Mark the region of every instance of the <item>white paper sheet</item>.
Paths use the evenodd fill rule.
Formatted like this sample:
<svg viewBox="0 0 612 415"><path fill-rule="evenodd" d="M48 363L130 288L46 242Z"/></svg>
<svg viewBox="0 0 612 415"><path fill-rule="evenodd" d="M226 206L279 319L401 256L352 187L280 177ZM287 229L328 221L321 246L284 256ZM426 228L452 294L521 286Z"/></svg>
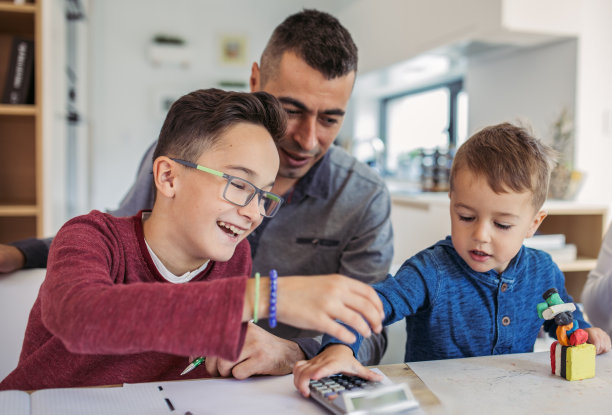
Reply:
<svg viewBox="0 0 612 415"><path fill-rule="evenodd" d="M612 353L596 356L596 377L579 381L570 381L551 374L549 352L517 354L407 363L419 377L438 397L450 414L482 414L489 413L514 415L532 413L540 415L547 414L582 414L609 413L612 405Z"/></svg>
<svg viewBox="0 0 612 415"><path fill-rule="evenodd" d="M172 413L159 392L152 388L136 385L137 387L126 389L121 387L105 388L73 388L40 390L32 394L31 401L32 415L80 415L84 414L93 415L167 415Z"/></svg>
<svg viewBox="0 0 612 415"><path fill-rule="evenodd" d="M0 414L23 415L30 415L30 396L27 392L14 390L0 392Z"/></svg>
<svg viewBox="0 0 612 415"><path fill-rule="evenodd" d="M265 376L252 378L244 380L226 379L216 379L155 383L156 387L161 386L163 396L169 399L176 409L173 414L180 415L191 414L195 415L210 414L220 414L229 415L233 414L266 415L281 413L285 415L296 414L329 414L313 400L303 398L293 385L293 374L284 376ZM135 385L123 385L128 389Z"/></svg>

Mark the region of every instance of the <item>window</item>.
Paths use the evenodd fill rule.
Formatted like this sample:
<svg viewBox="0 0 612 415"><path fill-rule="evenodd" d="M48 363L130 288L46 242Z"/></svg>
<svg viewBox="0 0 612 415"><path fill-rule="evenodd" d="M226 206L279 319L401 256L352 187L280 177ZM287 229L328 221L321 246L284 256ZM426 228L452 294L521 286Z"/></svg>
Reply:
<svg viewBox="0 0 612 415"><path fill-rule="evenodd" d="M381 136L385 144L384 167L386 172L394 176L415 180L420 180L422 155L437 150L443 153L455 148L465 140L467 121L467 98L463 92L463 80L457 80L450 82L431 86L384 98L381 103Z"/></svg>

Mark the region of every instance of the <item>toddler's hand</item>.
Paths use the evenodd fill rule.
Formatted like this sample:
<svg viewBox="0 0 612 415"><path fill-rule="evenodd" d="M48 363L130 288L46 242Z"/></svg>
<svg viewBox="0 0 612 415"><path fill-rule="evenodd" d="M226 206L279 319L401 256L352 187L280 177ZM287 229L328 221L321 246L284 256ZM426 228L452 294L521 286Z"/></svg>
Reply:
<svg viewBox="0 0 612 415"><path fill-rule="evenodd" d="M612 348L610 336L606 332L599 328L595 327L594 327L584 329L588 334L588 343L593 344L596 348L596 353L600 354L608 352Z"/></svg>
<svg viewBox="0 0 612 415"><path fill-rule="evenodd" d="M332 375L340 372L349 375L358 376L368 380L380 381L382 376L362 366L355 358L351 349L347 346L339 344L327 346L321 353L310 360L303 360L296 363L293 370L294 376L294 384L304 397L308 397L310 393L309 387L309 383L311 379L317 380L323 377Z"/></svg>

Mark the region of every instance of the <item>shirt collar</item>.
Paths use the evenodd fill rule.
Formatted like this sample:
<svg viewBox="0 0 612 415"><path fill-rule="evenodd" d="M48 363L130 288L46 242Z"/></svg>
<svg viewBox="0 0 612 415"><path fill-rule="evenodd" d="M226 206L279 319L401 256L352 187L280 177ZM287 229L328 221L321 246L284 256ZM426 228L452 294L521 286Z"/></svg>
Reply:
<svg viewBox="0 0 612 415"><path fill-rule="evenodd" d="M307 196L324 199L329 198L331 177L331 169L329 161L330 153L334 149L330 148L326 153L295 185L291 199L294 200L300 200Z"/></svg>
<svg viewBox="0 0 612 415"><path fill-rule="evenodd" d="M486 272L479 272L472 270L455 249L452 243L452 238L449 234L441 244L452 247L454 254L457 258L467 274L472 276L478 280L491 285L499 285L500 280L511 285L515 283L516 279L520 276L523 271L522 260L526 248L522 245L518 253L511 260L506 268L501 274L493 269Z"/></svg>

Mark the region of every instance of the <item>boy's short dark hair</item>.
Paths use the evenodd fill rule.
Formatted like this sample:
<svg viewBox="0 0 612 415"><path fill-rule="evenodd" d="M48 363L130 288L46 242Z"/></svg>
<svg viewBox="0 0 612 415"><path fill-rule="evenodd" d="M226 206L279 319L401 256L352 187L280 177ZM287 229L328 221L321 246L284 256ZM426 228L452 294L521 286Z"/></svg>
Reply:
<svg viewBox="0 0 612 415"><path fill-rule="evenodd" d="M533 195L532 203L536 209L540 208L546 199L549 183L551 170L555 162L556 152L550 147L544 144L534 137L524 128L507 123L503 123L482 129L469 138L457 151L452 164L450 176L450 189L453 190L453 178L461 168L467 168L476 175L485 177L491 189L497 193L505 193L509 190L517 192L531 191Z"/></svg>
<svg viewBox="0 0 612 415"><path fill-rule="evenodd" d="M157 145L153 156L153 160L160 156L174 157L195 162L204 151L213 147L223 133L231 127L239 123L249 123L262 126L269 132L276 143L284 137L286 126L286 115L276 98L265 92L246 93L238 92L230 92L212 88L198 90L183 96L173 103L162 126Z"/></svg>
<svg viewBox="0 0 612 415"><path fill-rule="evenodd" d="M265 86L270 79L274 78L279 67L280 61L284 53L289 51L294 53L307 64L321 73L329 80L337 78L357 71L358 54L356 46L348 30L341 25L338 19L327 13L310 9L306 9L288 17L275 29L264 50L261 57L261 84Z"/></svg>

